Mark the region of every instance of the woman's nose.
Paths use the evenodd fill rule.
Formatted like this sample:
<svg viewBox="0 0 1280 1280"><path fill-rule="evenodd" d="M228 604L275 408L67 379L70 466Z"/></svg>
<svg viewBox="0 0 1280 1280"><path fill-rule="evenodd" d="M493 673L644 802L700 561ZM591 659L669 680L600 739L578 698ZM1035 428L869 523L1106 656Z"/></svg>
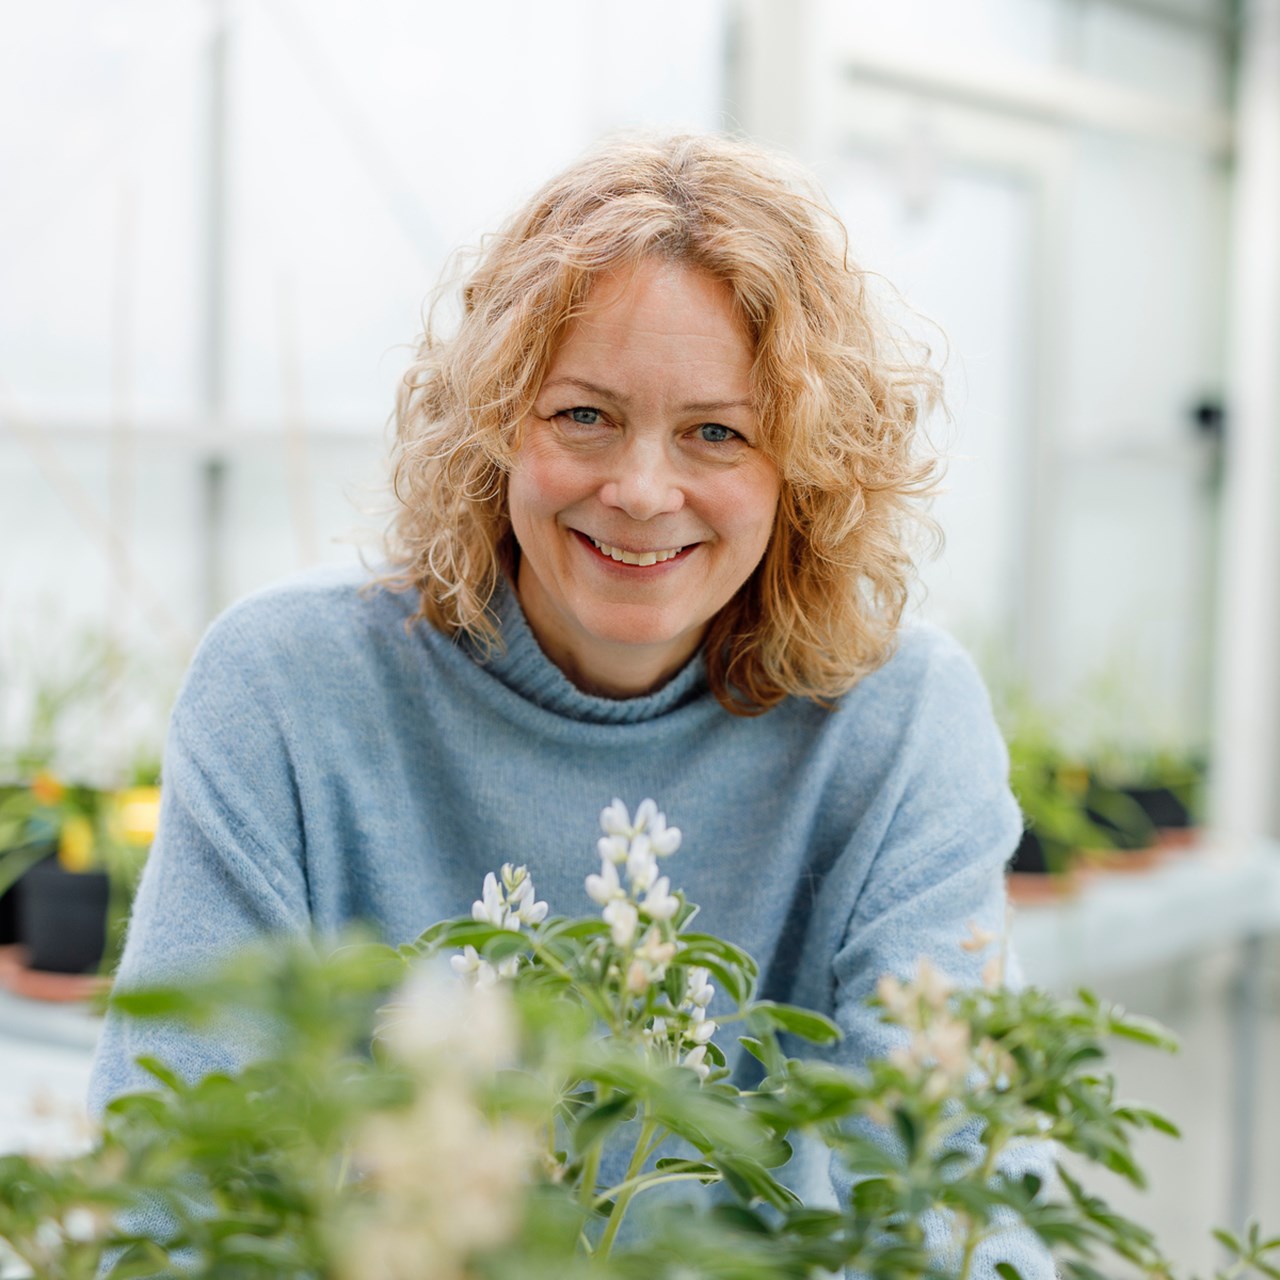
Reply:
<svg viewBox="0 0 1280 1280"><path fill-rule="evenodd" d="M632 519L642 521L678 511L683 507L685 497L677 467L659 442L637 442L619 452L611 472L600 490L600 499L606 505L621 509Z"/></svg>

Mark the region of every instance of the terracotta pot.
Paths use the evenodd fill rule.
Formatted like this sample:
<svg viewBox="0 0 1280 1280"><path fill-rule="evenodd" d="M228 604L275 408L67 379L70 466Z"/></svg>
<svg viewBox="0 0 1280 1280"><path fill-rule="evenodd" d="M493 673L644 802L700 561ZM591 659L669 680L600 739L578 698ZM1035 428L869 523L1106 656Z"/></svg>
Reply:
<svg viewBox="0 0 1280 1280"><path fill-rule="evenodd" d="M1074 868L1063 873L1009 872L1006 877L1006 882L1009 899L1017 905L1030 905L1055 902L1075 896L1080 890L1080 881Z"/></svg>

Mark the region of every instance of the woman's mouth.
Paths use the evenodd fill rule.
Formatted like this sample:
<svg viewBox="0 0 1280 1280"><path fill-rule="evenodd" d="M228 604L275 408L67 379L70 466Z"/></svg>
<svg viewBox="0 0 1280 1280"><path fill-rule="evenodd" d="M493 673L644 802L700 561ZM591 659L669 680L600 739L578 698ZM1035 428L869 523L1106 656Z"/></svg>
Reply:
<svg viewBox="0 0 1280 1280"><path fill-rule="evenodd" d="M594 547L599 554L615 562L628 565L645 567L671 560L680 555L686 548L682 546L655 550L633 551L605 543L589 535L583 535Z"/></svg>

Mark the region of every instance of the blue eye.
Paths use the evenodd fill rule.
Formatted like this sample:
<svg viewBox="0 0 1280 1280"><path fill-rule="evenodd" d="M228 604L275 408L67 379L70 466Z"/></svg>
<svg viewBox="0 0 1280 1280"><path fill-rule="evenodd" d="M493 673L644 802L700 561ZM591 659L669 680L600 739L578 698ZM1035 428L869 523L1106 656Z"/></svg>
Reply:
<svg viewBox="0 0 1280 1280"><path fill-rule="evenodd" d="M730 428L714 423L705 423L697 428L700 437L703 441L711 443L724 443L737 436Z"/></svg>
<svg viewBox="0 0 1280 1280"><path fill-rule="evenodd" d="M579 425L593 426L598 425L601 419L600 410L583 406L579 406L566 411L565 415L573 422Z"/></svg>

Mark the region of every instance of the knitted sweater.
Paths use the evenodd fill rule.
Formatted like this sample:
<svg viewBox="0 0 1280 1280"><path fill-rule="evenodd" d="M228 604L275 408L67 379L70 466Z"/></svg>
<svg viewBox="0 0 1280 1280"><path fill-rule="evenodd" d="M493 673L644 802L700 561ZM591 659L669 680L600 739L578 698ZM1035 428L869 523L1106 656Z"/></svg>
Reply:
<svg viewBox="0 0 1280 1280"><path fill-rule="evenodd" d="M618 701L582 693L543 655L509 587L496 600L504 648L489 657L420 623L405 629L417 599L379 587L362 591L363 573L319 571L251 596L220 617L201 643L175 707L166 746L161 824L138 894L119 979L128 986L160 979L268 930L335 932L352 920L371 922L392 944L410 940L438 919L467 913L486 872L506 861L525 863L553 914L594 913L583 879L596 869L599 810L617 795L632 808L649 795L684 834L682 848L662 869L701 909L698 926L745 947L760 963L762 996L824 1011L846 1032L838 1052L851 1065L890 1049L894 1035L864 1003L882 973L910 976L922 954L961 982L976 982L983 960L958 946L972 923L998 934L1004 930L1003 868L1018 839L1021 818L1007 786L1007 758L982 684L966 655L942 631L921 624L903 628L894 656L829 709L793 697L754 719L727 714L710 692L700 655L655 693ZM237 1061L235 1045L219 1051L162 1028L109 1016L94 1069L91 1104L150 1083L132 1059L152 1052L191 1076ZM1052 1273L1047 1260L1004 1251L1029 1280Z"/></svg>

